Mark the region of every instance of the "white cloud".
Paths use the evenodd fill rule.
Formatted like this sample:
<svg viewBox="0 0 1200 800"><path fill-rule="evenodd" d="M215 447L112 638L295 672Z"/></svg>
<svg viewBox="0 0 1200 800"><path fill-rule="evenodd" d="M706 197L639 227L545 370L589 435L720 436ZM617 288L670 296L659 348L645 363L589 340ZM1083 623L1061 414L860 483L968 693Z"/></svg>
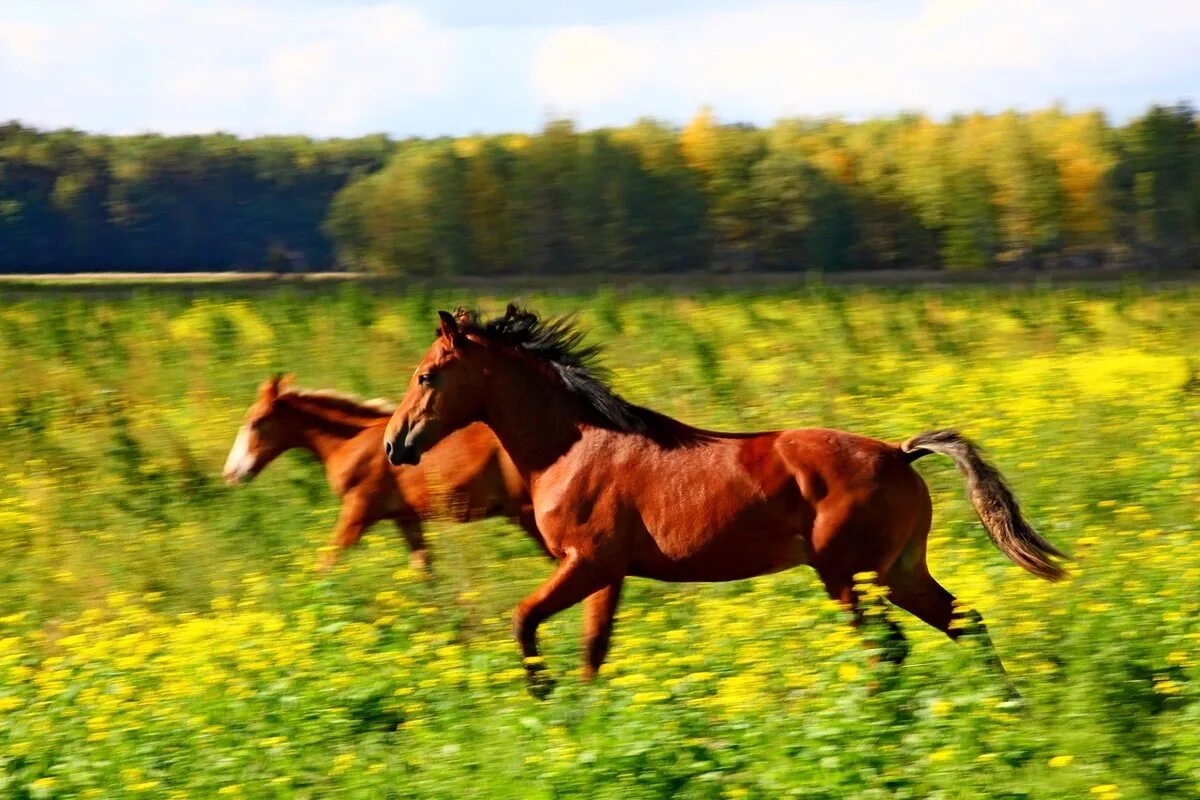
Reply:
<svg viewBox="0 0 1200 800"><path fill-rule="evenodd" d="M646 69L653 69L653 62L647 53L634 44L623 43L599 28L574 26L555 31L542 44L536 56L539 67L534 72L535 89L543 96L570 109L606 102L619 97L628 84L640 78Z"/></svg>
<svg viewBox="0 0 1200 800"><path fill-rule="evenodd" d="M15 78L28 76L33 70L43 66L48 49L49 32L40 27L26 23L0 19L0 65L4 65L5 61L10 61L13 72L10 77ZM16 69L21 67L21 72L17 74Z"/></svg>
<svg viewBox="0 0 1200 800"><path fill-rule="evenodd" d="M584 125L624 124L643 114L684 122L701 104L712 104L723 117L763 123L782 115L843 114L854 117L913 109L934 113L1042 106L1061 99L1074 108L1099 105L1126 116L1154 103L1196 98L1200 88L1200 3L1195 0L885 0L591 0L376 0L0 0L0 118L105 131L201 132L222 129L245 134L299 132L316 135L355 135L381 130L403 135L535 129L548 109L577 116Z"/></svg>
<svg viewBox="0 0 1200 800"><path fill-rule="evenodd" d="M599 59L587 55L598 49L569 31L551 32L533 63L533 81L543 105L579 108L586 124L606 124L630 117L627 98L652 97L671 104L670 114L709 103L759 121L790 114L843 114L858 116L921 108L937 114L981 108L1040 107L1061 99L1080 105L1101 104L1134 86L1143 90L1137 105L1180 99L1153 95L1164 84L1187 87L1194 99L1200 72L1194 49L1200 38L1200 2L1138 3L1122 0L929 0L915 5L871 0L817 0L609 26L587 31L589 40L605 43ZM642 54L640 59L621 58L624 53ZM654 107L632 113L656 113Z"/></svg>
<svg viewBox="0 0 1200 800"><path fill-rule="evenodd" d="M223 129L241 132L301 132L320 135L351 135L386 127L395 117L451 90L455 79L457 56L452 33L434 27L425 17L400 2L354 7L318 7L238 4L231 0L183 5L162 0L86 1L62 8L54 19L5 20L0 10L0 107L4 114L42 125L68 125L119 131L149 129L171 133Z"/></svg>

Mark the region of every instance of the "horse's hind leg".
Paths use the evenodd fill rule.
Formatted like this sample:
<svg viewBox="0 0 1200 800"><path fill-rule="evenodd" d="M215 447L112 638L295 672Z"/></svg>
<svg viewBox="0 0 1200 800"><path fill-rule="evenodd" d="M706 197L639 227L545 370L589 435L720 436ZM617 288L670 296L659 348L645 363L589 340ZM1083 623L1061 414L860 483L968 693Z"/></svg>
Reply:
<svg viewBox="0 0 1200 800"><path fill-rule="evenodd" d="M585 601L584 640L584 680L591 680L599 670L608 653L615 616L620 597L623 579L620 579L588 597Z"/></svg>
<svg viewBox="0 0 1200 800"><path fill-rule="evenodd" d="M852 579L825 581L826 589L831 598L841 603L852 615L852 625L864 634L867 640L877 651L877 655L872 656L872 663L881 660L898 668L908 655L910 648L907 640L898 624L883 611L876 613L869 613L864 609L862 600L855 588Z"/></svg>
<svg viewBox="0 0 1200 800"><path fill-rule="evenodd" d="M899 626L889 617L885 604L879 602L865 607L855 583L854 575L866 572L885 573L898 556L903 546L903 538L892 535L891 527L879 524L875 519L853 519L855 512L861 514L862 508L851 507L848 514L825 516L814 530L813 539L823 542L823 549L813 564L829 596L851 612L853 626L862 632L867 643L874 651L871 658L872 663L883 661L899 667L909 652L908 642Z"/></svg>
<svg viewBox="0 0 1200 800"><path fill-rule="evenodd" d="M889 601L912 614L927 624L943 632L955 642L964 636L969 636L981 646L984 661L991 670L1003 680L1009 693L1014 697L1020 696L1010 681L979 613L972 609L955 609L955 597L937 582L929 573L923 558L907 569L894 569L886 581L890 587Z"/></svg>

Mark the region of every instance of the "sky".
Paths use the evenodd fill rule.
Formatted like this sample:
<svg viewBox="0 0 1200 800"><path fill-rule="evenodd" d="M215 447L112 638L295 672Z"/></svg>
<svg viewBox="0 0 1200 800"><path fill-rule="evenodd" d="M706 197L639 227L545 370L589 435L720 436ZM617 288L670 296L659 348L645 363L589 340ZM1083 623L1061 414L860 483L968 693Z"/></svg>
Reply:
<svg viewBox="0 0 1200 800"><path fill-rule="evenodd" d="M0 0L0 120L109 133L201 133L221 130L246 135L297 133L323 137L386 133L396 137L535 131L550 117L569 117L585 128L628 124L645 115L681 125L707 104L721 120L767 124L780 117L837 115L852 119L914 111L941 118L956 112L1038 109L1057 103L1072 111L1101 108L1119 122L1156 104L1200 99L1200 0L738 0L524 0Z"/></svg>

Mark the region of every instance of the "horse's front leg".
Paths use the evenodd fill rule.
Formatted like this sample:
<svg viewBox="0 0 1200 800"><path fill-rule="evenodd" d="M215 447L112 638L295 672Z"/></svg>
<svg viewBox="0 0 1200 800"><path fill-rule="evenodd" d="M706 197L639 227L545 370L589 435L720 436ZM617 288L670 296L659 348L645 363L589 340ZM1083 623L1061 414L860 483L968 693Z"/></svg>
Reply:
<svg viewBox="0 0 1200 800"><path fill-rule="evenodd" d="M421 520L417 517L402 517L395 520L396 525L410 550L410 567L416 571L429 572L431 559L423 533L423 526Z"/></svg>
<svg viewBox="0 0 1200 800"><path fill-rule="evenodd" d="M566 549L566 554L554 572L540 587L518 604L513 617L513 631L521 649L531 694L542 700L553 689L553 681L546 672L537 647L537 627L544 621L555 614L580 602L612 584L612 578L604 574L594 562L582 557L574 547Z"/></svg>
<svg viewBox="0 0 1200 800"><path fill-rule="evenodd" d="M358 542L369 523L367 512L367 504L355 496L348 496L344 501L333 533L318 562L318 569L325 570L331 567L336 561L340 552Z"/></svg>

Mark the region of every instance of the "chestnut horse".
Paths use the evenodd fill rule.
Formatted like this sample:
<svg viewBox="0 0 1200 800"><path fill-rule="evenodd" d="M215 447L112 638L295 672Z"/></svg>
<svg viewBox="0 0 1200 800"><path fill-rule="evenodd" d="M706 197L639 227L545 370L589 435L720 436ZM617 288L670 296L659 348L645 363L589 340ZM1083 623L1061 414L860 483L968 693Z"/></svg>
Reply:
<svg viewBox="0 0 1200 800"><path fill-rule="evenodd" d="M421 521L441 513L461 522L501 514L522 525L540 543L524 482L490 430L484 425L471 425L445 439L419 467L390 467L382 451L384 428L395 406L384 401L364 401L332 391L305 391L286 388L286 378L277 375L260 385L257 400L248 410L225 464L224 477L232 485L252 478L282 453L297 446L313 452L323 463L330 486L343 502L329 546L319 562L323 568L333 564L339 551L354 545L369 526L382 519L393 519L411 550L411 563L420 570L428 566L429 559Z"/></svg>
<svg viewBox="0 0 1200 800"><path fill-rule="evenodd" d="M606 656L623 581L629 575L668 581L723 581L747 578L807 564L816 570L828 594L852 611L857 625L864 621L855 587L855 574L873 572L892 603L953 638L971 632L985 643L989 662L1004 675L978 612L957 610L953 596L931 577L926 565L926 542L931 522L931 496L911 462L935 452L951 458L966 478L970 498L990 538L1006 556L1035 575L1052 580L1062 577L1061 553L1029 527L1002 478L967 439L950 430L923 433L897 445L842 431L815 429L730 434L697 429L624 400L607 387L595 365L596 348L582 345L582 335L569 320L544 321L511 305L504 316L483 323L475 313L441 314L441 332L414 372L405 395L387 427L384 446L392 464L414 464L453 431L480 420L491 426L530 488L536 520L549 552L560 561L552 575L516 607L513 624L535 695L542 695L553 684L540 670L535 630L547 618L580 602L585 602L585 680L596 674ZM888 620L882 657L898 665L908 651L899 627Z"/></svg>

